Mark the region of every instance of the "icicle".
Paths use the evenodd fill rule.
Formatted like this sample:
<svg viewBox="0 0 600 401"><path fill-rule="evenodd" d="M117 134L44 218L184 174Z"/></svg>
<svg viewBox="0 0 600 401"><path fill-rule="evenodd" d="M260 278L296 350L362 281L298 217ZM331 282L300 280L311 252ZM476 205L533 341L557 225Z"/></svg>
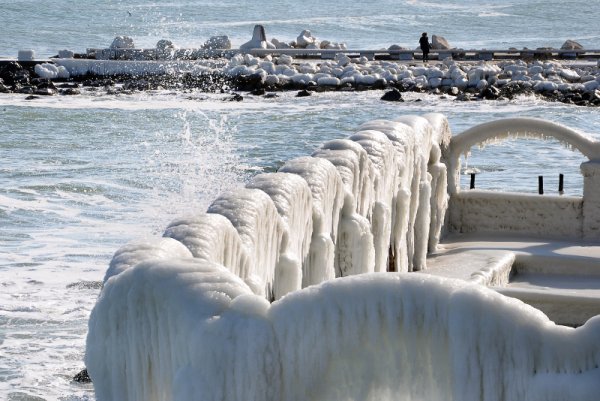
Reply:
<svg viewBox="0 0 600 401"><path fill-rule="evenodd" d="M306 180L311 191L313 203L313 230L309 262L303 266L303 272L308 278L302 282L313 284L316 277L330 277L330 270L334 262L334 247L337 238L339 222L345 192L342 180L334 165L326 159L311 157L302 157L287 162L279 171L283 173L290 173L297 174ZM313 246L314 240L318 241Z"/></svg>
<svg viewBox="0 0 600 401"><path fill-rule="evenodd" d="M265 192L257 189L242 189L225 193L218 197L208 208L208 212L220 214L228 218L239 233L242 242L245 246L250 256L250 274L246 280L254 289L258 285L258 294L271 299L275 268L279 255L284 229L282 221L272 200Z"/></svg>
<svg viewBox="0 0 600 401"><path fill-rule="evenodd" d="M246 187L260 189L270 196L283 220L284 231L278 260L275 269L273 290L275 299L279 299L287 293L300 289L302 285L302 266L308 262L313 228L312 213L312 196L307 182L297 175L286 173L270 173L257 175Z"/></svg>
<svg viewBox="0 0 600 401"><path fill-rule="evenodd" d="M364 217L355 212L354 201L351 195L347 195L342 212L340 224L340 228L336 245L336 276L339 277L370 272L374 272L374 267L375 261L374 257L373 236L371 232L371 227L368 220Z"/></svg>
<svg viewBox="0 0 600 401"><path fill-rule="evenodd" d="M346 139L339 139L324 143L320 149L313 153L313 157L319 157L327 159L335 165L343 181L345 186L354 197L358 213L365 217L369 213L372 202L372 181L374 172L366 151L358 144L353 141Z"/></svg>

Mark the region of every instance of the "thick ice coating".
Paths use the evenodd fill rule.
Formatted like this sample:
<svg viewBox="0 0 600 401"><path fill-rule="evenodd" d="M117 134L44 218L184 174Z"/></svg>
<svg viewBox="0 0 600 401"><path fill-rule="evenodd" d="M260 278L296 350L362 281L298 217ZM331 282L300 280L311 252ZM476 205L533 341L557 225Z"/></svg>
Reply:
<svg viewBox="0 0 600 401"><path fill-rule="evenodd" d="M306 264L309 257L313 223L312 218L312 198L309 186L302 178L294 174L280 173L258 174L246 187L260 189L269 195L273 201L283 221L284 227L284 233L274 277L274 296L276 300L290 292L300 289L302 285L302 266Z"/></svg>
<svg viewBox="0 0 600 401"><path fill-rule="evenodd" d="M477 284L403 272L426 269L426 252L435 250L442 232L448 203L447 170L442 155L453 155L449 146L450 132L446 118L438 114L400 117L397 121L375 120L362 125L349 138L327 142L311 156L290 160L276 173L257 175L245 188L220 195L206 212L174 220L160 239L132 242L116 252L108 270L102 292L90 318L86 362L99 401L188 401L193 400L320 401L355 400L502 401L506 400L595 401L600 393L600 316L575 329L554 325L542 312Z"/></svg>
<svg viewBox="0 0 600 401"><path fill-rule="evenodd" d="M227 268L239 277L245 280L251 275L249 254L241 241L238 232L227 218L220 214L208 213L202 213L197 215L180 218L171 222L166 229L163 236L175 239L188 248L194 257L219 264Z"/></svg>
<svg viewBox="0 0 600 401"><path fill-rule="evenodd" d="M97 399L130 401L249 400L433 400L479 401L498 400L568 400L593 401L600 391L600 319L594 318L578 329L556 326L539 311L484 287L425 275L375 273L343 278L295 292L270 305L228 270L208 262L174 260L145 262L122 273L108 282L91 316L86 363L95 384Z"/></svg>
<svg viewBox="0 0 600 401"><path fill-rule="evenodd" d="M271 198L263 191L256 189L240 189L235 191L227 192L218 197L208 208L209 213L221 214L229 219L240 235L241 241L245 246L250 257L250 274L246 281L257 294L265 295L268 299L272 297L276 265L278 260L284 234L283 223Z"/></svg>
<svg viewBox="0 0 600 401"><path fill-rule="evenodd" d="M339 222L345 194L342 180L334 165L326 159L311 157L302 157L287 162L279 171L281 172L297 174L307 182L311 191L313 202L313 230L309 257L303 268L303 287L309 285L316 284L334 277L335 244L337 239Z"/></svg>
<svg viewBox="0 0 600 401"><path fill-rule="evenodd" d="M113 256L104 278L104 283L110 278L130 268L143 261L153 259L169 259L174 257L183 258L192 258L192 252L181 243L170 238L160 238L156 239L152 239L132 241L118 249Z"/></svg>

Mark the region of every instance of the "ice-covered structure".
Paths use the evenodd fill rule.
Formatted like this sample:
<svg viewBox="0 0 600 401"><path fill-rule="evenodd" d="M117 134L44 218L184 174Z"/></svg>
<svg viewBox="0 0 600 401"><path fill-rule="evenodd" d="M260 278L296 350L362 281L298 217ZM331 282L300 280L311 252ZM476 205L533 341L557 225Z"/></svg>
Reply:
<svg viewBox="0 0 600 401"><path fill-rule="evenodd" d="M240 45L240 49L245 50L261 48L264 49L274 49L275 47L271 42L267 41L264 26L260 25L255 25L253 32L252 39L244 44Z"/></svg>
<svg viewBox="0 0 600 401"><path fill-rule="evenodd" d="M455 186L459 155L475 143L486 141L490 126L452 141L447 119L438 113L367 122L346 139L327 142L311 156L290 160L278 172L258 175L243 189L220 195L205 212L172 221L160 240L128 244L116 252L105 278L105 285L90 318L85 361L99 400L258 400L596 400L600 390L600 317L593 318L577 329L556 325L540 311L480 284L497 285L508 273L487 281L449 279L408 272L428 270L428 255L437 250L442 235L467 227L453 203L461 191ZM591 192L590 214L579 219L596 228L593 207L596 192ZM511 130L526 123L533 132L541 125L525 120L507 124ZM582 139L568 133L565 142ZM457 271L467 261L455 259ZM509 265L516 259L499 257Z"/></svg>

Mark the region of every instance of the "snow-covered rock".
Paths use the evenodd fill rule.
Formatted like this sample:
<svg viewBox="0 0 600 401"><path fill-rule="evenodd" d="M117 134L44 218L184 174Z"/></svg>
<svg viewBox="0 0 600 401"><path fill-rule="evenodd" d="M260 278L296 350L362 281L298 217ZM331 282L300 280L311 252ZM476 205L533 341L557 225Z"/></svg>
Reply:
<svg viewBox="0 0 600 401"><path fill-rule="evenodd" d="M58 75L59 71L57 66L53 64L49 63L43 63L41 64L36 64L34 68L35 73L41 78L48 79L53 79L58 77Z"/></svg>
<svg viewBox="0 0 600 401"><path fill-rule="evenodd" d="M293 48L290 44L283 42L282 42L275 38L274 37L271 41L271 42L275 47L277 49L289 49Z"/></svg>
<svg viewBox="0 0 600 401"><path fill-rule="evenodd" d="M567 68L562 68L560 71L560 76L571 82L576 82L580 80L580 76L577 72Z"/></svg>
<svg viewBox="0 0 600 401"><path fill-rule="evenodd" d="M275 60L276 64L281 65L291 66L293 62L293 57L285 54L282 55L281 55Z"/></svg>
<svg viewBox="0 0 600 401"><path fill-rule="evenodd" d="M208 39L203 45L202 47L205 49L231 49L231 41L227 35L220 35L218 36L213 36Z"/></svg>
<svg viewBox="0 0 600 401"><path fill-rule="evenodd" d="M131 49L135 48L134 42L132 38L128 36L116 36L110 46L110 49Z"/></svg>
<svg viewBox="0 0 600 401"><path fill-rule="evenodd" d="M566 40L561 47L562 50L581 50L585 48L582 45L575 41L571 40Z"/></svg>
<svg viewBox="0 0 600 401"><path fill-rule="evenodd" d="M344 67L348 65L351 61L351 59L346 55L342 53L339 53L335 55L335 60L339 66Z"/></svg>
<svg viewBox="0 0 600 401"><path fill-rule="evenodd" d="M433 35L432 38L432 48L438 50L444 50L451 49L451 47L447 40L443 37L438 35Z"/></svg>
<svg viewBox="0 0 600 401"><path fill-rule="evenodd" d="M337 78L333 77L321 77L317 79L317 84L320 86L331 86L335 87L340 85L341 81Z"/></svg>
<svg viewBox="0 0 600 401"><path fill-rule="evenodd" d="M297 38L296 41L297 47L303 48L307 48L307 46L311 45L315 45L317 44L317 40L312 34L309 30L303 30Z"/></svg>

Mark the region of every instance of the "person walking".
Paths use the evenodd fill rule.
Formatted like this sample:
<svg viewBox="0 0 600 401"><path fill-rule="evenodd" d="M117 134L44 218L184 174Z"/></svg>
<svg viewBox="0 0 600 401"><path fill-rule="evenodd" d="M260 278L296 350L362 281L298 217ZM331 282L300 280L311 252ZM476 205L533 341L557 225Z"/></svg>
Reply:
<svg viewBox="0 0 600 401"><path fill-rule="evenodd" d="M422 51L423 57L423 62L427 62L428 60L428 56L431 46L429 42L428 37L426 32L423 32L421 37L419 41L420 47Z"/></svg>

